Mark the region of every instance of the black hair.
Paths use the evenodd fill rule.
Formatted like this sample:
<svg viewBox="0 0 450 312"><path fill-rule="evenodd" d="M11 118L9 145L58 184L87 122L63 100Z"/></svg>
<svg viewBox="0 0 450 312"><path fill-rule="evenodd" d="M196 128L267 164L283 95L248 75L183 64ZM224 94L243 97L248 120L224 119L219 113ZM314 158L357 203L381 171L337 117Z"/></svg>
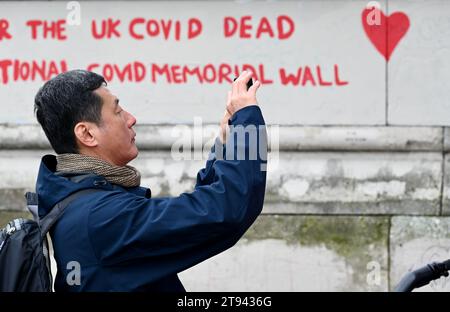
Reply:
<svg viewBox="0 0 450 312"><path fill-rule="evenodd" d="M101 122L101 116L102 100L100 96L93 91L106 84L104 77L95 73L83 70L71 70L60 74L48 81L40 88L35 97L34 112L39 123L42 127L52 147L57 154L70 153L78 153L78 148L74 132L74 128L77 123L81 121L93 122L100 126Z"/></svg>

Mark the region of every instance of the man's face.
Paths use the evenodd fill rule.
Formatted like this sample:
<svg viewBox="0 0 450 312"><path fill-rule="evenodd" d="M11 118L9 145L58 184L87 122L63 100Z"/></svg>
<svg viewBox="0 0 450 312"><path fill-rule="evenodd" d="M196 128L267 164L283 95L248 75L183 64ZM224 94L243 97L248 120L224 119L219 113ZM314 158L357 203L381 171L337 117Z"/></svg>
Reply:
<svg viewBox="0 0 450 312"><path fill-rule="evenodd" d="M98 143L97 148L97 152L106 160L118 166L123 166L138 156L138 150L135 144L135 133L132 128L136 122L136 118L121 107L117 98L106 87L101 87L95 91L102 99L103 104L102 107L101 116L102 122L97 131L96 138Z"/></svg>

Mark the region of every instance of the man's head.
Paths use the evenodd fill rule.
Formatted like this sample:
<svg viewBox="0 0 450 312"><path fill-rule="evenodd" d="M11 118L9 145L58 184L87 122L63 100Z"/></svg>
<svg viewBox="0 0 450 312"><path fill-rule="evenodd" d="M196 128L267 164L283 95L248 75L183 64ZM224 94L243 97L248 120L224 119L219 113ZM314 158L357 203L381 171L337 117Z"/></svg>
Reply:
<svg viewBox="0 0 450 312"><path fill-rule="evenodd" d="M78 153L97 157L116 165L123 166L136 157L138 153L134 140L135 133L132 128L136 122L135 117L121 108L119 101L106 87L106 82L103 77L95 73L82 70L73 70L59 75L45 83L43 87L39 90L35 98L35 110L36 116L52 146L57 154L70 153Z"/></svg>

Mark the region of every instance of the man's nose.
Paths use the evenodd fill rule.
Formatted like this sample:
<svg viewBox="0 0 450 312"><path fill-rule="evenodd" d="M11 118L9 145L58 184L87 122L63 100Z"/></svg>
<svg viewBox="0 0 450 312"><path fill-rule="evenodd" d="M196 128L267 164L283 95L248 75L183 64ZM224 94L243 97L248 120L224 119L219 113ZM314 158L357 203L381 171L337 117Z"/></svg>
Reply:
<svg viewBox="0 0 450 312"><path fill-rule="evenodd" d="M128 121L127 123L129 128L133 127L136 123L137 121L135 117L130 113L127 112L128 116Z"/></svg>

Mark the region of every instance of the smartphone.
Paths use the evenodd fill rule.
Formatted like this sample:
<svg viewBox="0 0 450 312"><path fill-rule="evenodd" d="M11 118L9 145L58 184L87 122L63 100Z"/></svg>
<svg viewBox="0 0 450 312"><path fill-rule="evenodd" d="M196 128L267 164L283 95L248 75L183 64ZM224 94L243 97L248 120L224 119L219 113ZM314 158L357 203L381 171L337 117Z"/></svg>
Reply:
<svg viewBox="0 0 450 312"><path fill-rule="evenodd" d="M249 89L253 84L253 79L250 79L247 83L247 90L249 90ZM236 76L233 81L234 81L238 78Z"/></svg>

